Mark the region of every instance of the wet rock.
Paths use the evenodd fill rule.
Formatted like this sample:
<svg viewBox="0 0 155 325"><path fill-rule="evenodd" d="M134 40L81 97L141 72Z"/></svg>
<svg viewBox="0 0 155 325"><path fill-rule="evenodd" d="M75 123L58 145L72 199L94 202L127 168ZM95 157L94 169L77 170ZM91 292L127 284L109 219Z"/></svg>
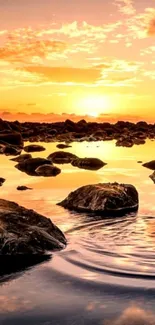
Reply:
<svg viewBox="0 0 155 325"><path fill-rule="evenodd" d="M105 163L99 159L95 158L78 158L73 160L72 160L71 164L76 167L84 169L93 170L97 170L101 168L107 164Z"/></svg>
<svg viewBox="0 0 155 325"><path fill-rule="evenodd" d="M135 187L131 185L127 184L109 183L98 183L100 184L87 185L77 189L73 192L71 192L67 198L58 204L63 207L71 210L87 212L92 212L102 214L124 214L128 212L133 211L138 209L138 193Z"/></svg>
<svg viewBox="0 0 155 325"><path fill-rule="evenodd" d="M0 186L2 186L5 181L5 179L1 177L0 178Z"/></svg>
<svg viewBox="0 0 155 325"><path fill-rule="evenodd" d="M134 141L131 139L119 139L118 141L117 139L116 146L123 147L132 147L134 145Z"/></svg>
<svg viewBox="0 0 155 325"><path fill-rule="evenodd" d="M32 155L30 154L23 154L15 158L13 158L10 160L17 162L22 162L26 160L27 159L31 159L32 157Z"/></svg>
<svg viewBox="0 0 155 325"><path fill-rule="evenodd" d="M72 146L70 146L66 144L59 144L58 143L57 148L62 149L70 148Z"/></svg>
<svg viewBox="0 0 155 325"><path fill-rule="evenodd" d="M145 144L145 140L143 139L134 139L134 144L139 145L141 145Z"/></svg>
<svg viewBox="0 0 155 325"><path fill-rule="evenodd" d="M25 146L23 149L24 151L28 153L29 152L39 152L47 150L42 146L40 145L36 145L32 144L32 145Z"/></svg>
<svg viewBox="0 0 155 325"><path fill-rule="evenodd" d="M141 160L136 162L140 164L143 163Z"/></svg>
<svg viewBox="0 0 155 325"><path fill-rule="evenodd" d="M46 253L46 251L51 251L64 248L66 244L66 240L63 234L60 229L53 224L51 220L43 216L32 210L27 209L18 205L16 203L5 200L0 199L0 221L1 225L0 230L0 256L7 255L38 255Z"/></svg>
<svg viewBox="0 0 155 325"><path fill-rule="evenodd" d="M47 164L40 166L35 170L35 171L37 175L45 177L50 177L54 176L52 177L56 176L61 173L61 169L58 168L58 167Z"/></svg>
<svg viewBox="0 0 155 325"><path fill-rule="evenodd" d="M143 164L142 166L152 170L155 170L155 160L153 160L149 162Z"/></svg>
<svg viewBox="0 0 155 325"><path fill-rule="evenodd" d="M62 151L59 151L55 152L51 154L46 158L54 163L59 164L66 164L71 163L73 159L77 158L77 156L71 153Z"/></svg>
<svg viewBox="0 0 155 325"><path fill-rule="evenodd" d="M17 132L14 132L10 133L0 133L0 142L2 141L8 144L15 145L15 146L19 146L23 147L23 140L21 134Z"/></svg>
<svg viewBox="0 0 155 325"><path fill-rule="evenodd" d="M47 159L41 158L30 158L18 163L15 167L16 168L23 172L24 172L31 176L38 176L37 172L36 174L36 169L40 166L47 164L51 164L51 161Z"/></svg>
<svg viewBox="0 0 155 325"><path fill-rule="evenodd" d="M33 189L26 186L19 186L18 185L17 190L22 191L31 190Z"/></svg>

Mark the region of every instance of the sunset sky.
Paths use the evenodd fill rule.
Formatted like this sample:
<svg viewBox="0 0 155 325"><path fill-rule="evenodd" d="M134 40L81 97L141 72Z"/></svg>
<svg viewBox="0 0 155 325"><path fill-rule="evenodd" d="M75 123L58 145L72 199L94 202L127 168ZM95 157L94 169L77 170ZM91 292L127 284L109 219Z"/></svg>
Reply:
<svg viewBox="0 0 155 325"><path fill-rule="evenodd" d="M0 112L8 111L12 113L18 112L47 114L51 113L60 114L65 113L69 114L97 116L105 114L126 116L130 115L149 118L155 118L155 0L18 0L0 0Z"/></svg>

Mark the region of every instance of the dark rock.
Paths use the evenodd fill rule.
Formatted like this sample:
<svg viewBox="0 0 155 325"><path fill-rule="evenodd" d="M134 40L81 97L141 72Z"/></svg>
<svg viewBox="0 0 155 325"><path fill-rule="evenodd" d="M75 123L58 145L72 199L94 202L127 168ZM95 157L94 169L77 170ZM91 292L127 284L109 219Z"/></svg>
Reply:
<svg viewBox="0 0 155 325"><path fill-rule="evenodd" d="M93 212L103 214L110 214L108 213L116 214L114 213L122 214L139 209L138 208L138 193L134 186L126 184L110 183L101 184L86 185L70 193L68 197L64 200L57 204L63 207L71 210L89 212Z"/></svg>
<svg viewBox="0 0 155 325"><path fill-rule="evenodd" d="M31 190L33 189L26 186L19 186L18 185L17 190L22 191Z"/></svg>
<svg viewBox="0 0 155 325"><path fill-rule="evenodd" d="M151 178L154 183L155 183L155 170L149 177Z"/></svg>
<svg viewBox="0 0 155 325"><path fill-rule="evenodd" d="M21 171L26 173L31 176L38 176L38 175L35 170L40 166L47 164L51 164L51 161L47 159L41 158L30 158L18 163L15 167Z"/></svg>
<svg viewBox="0 0 155 325"><path fill-rule="evenodd" d="M97 170L101 168L107 164L105 163L99 159L95 158L78 158L73 160L72 160L71 164L76 167L84 169L93 170Z"/></svg>
<svg viewBox="0 0 155 325"><path fill-rule="evenodd" d="M22 150L21 148L16 146L17 147L10 146L12 145L8 145L6 146L5 146L4 150L4 154L7 156L16 156L20 154Z"/></svg>
<svg viewBox="0 0 155 325"><path fill-rule="evenodd" d="M33 157L32 156L31 154L23 154L15 158L13 158L10 160L17 162L22 162Z"/></svg>
<svg viewBox="0 0 155 325"><path fill-rule="evenodd" d="M59 164L64 164L71 163L72 160L76 158L77 158L77 156L71 153L62 151L59 151L55 152L51 154L46 158L54 163Z"/></svg>
<svg viewBox="0 0 155 325"><path fill-rule="evenodd" d="M143 164L142 166L152 170L155 170L155 160L148 162Z"/></svg>
<svg viewBox="0 0 155 325"><path fill-rule="evenodd" d="M134 141L131 139L119 139L118 141L117 139L116 146L127 147L132 147L134 145Z"/></svg>
<svg viewBox="0 0 155 325"><path fill-rule="evenodd" d="M50 165L51 164L44 164L46 165L39 166L35 171L37 175L47 177L56 176L61 173L61 169L58 168L58 167Z"/></svg>
<svg viewBox="0 0 155 325"><path fill-rule="evenodd" d="M137 161L137 163L142 164L140 163L144 163L141 161Z"/></svg>
<svg viewBox="0 0 155 325"><path fill-rule="evenodd" d="M136 138L138 139L134 139L134 144L138 145L142 145L145 144L145 140L141 138L140 139Z"/></svg>
<svg viewBox="0 0 155 325"><path fill-rule="evenodd" d="M16 132L11 132L13 133L0 133L0 141L4 141L4 142L12 145L19 146L23 147L23 140L21 134Z"/></svg>
<svg viewBox="0 0 155 325"><path fill-rule="evenodd" d="M40 145L35 145L34 144L26 146L22 149L26 152L39 152L47 150L42 146Z"/></svg>
<svg viewBox="0 0 155 325"><path fill-rule="evenodd" d="M66 240L63 234L58 227L55 226L51 221L51 220L33 211L20 206L16 203L5 200L0 199L0 220L1 224L0 231L0 255L30 255L34 254L38 255L46 253L46 251L51 251L64 248L66 244Z"/></svg>
<svg viewBox="0 0 155 325"><path fill-rule="evenodd" d="M2 186L5 181L5 179L1 177L0 178L0 186Z"/></svg>
<svg viewBox="0 0 155 325"><path fill-rule="evenodd" d="M62 149L70 148L72 146L70 146L66 144L59 144L58 143L57 148Z"/></svg>

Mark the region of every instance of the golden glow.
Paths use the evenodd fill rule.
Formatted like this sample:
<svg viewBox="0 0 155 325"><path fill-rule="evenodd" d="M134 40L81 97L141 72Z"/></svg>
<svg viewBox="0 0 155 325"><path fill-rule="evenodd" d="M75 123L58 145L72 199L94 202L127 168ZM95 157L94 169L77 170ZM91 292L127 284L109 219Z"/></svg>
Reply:
<svg viewBox="0 0 155 325"><path fill-rule="evenodd" d="M110 100L108 96L92 95L91 95L80 99L79 99L76 105L78 110L82 113L83 111L88 115L93 117L97 117L101 114L107 112L109 112L110 107L111 109Z"/></svg>

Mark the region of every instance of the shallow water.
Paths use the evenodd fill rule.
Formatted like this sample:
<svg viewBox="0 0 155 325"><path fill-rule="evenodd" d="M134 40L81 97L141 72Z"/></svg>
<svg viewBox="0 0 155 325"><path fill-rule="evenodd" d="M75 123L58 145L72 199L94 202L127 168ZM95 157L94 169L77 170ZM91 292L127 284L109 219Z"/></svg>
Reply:
<svg viewBox="0 0 155 325"><path fill-rule="evenodd" d="M136 162L140 160L144 162L155 159L155 142L149 141L143 146L135 146L131 148L121 148L115 147L115 142L74 143L71 148L65 150L76 154L81 157L98 157L109 164L98 171L87 171L68 165L61 165L62 173L54 178L30 177L14 168L15 163L4 156L0 156L0 176L8 179L0 189L2 198L12 200L26 207L31 208L49 217L64 231L68 241L68 245L64 251L54 253L50 260L46 260L30 268L11 274L0 279L0 324L33 324L37 325L88 324L116 324L131 325L136 324L140 325L155 324L154 317L155 311L155 217L155 185L149 177L152 172ZM140 205L138 213L118 218L108 218L103 220L93 219L88 215L71 213L55 204L67 196L69 192L82 185L103 182L112 182L114 181L129 183L135 185L139 193L140 199ZM33 157L46 157L57 149L55 143L44 144L46 151L39 153L34 153ZM19 185L26 185L32 187L33 191L20 192L15 189Z"/></svg>

